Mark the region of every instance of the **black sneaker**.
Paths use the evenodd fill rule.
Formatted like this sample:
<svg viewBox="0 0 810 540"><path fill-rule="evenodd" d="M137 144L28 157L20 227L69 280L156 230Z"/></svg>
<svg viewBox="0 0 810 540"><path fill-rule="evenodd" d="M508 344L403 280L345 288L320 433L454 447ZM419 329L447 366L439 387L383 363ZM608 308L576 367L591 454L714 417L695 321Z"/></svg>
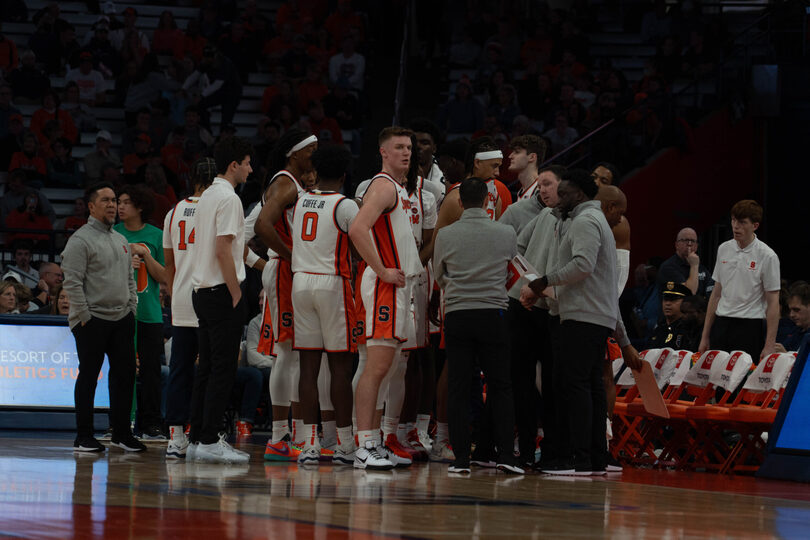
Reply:
<svg viewBox="0 0 810 540"><path fill-rule="evenodd" d="M142 434L142 439L146 440L159 441L167 441L168 439L167 435L161 427L157 425L153 425L145 429Z"/></svg>
<svg viewBox="0 0 810 540"><path fill-rule="evenodd" d="M98 440L91 436L77 436L72 447L75 452L95 453L105 452L105 448Z"/></svg>
<svg viewBox="0 0 810 540"><path fill-rule="evenodd" d="M448 468L448 473L463 474L471 474L470 463L459 463L455 462L450 464Z"/></svg>
<svg viewBox="0 0 810 540"><path fill-rule="evenodd" d="M507 473L514 474L521 474L519 475L525 474L525 470L513 462L500 462L502 463L497 463L496 467L500 471Z"/></svg>
<svg viewBox="0 0 810 540"><path fill-rule="evenodd" d="M606 473L620 473L623 471L623 467L619 461L614 458L610 453L606 457Z"/></svg>
<svg viewBox="0 0 810 540"><path fill-rule="evenodd" d="M111 440L111 445L118 447L127 452L142 452L147 450L146 446L131 434L127 434L122 437L113 436Z"/></svg>
<svg viewBox="0 0 810 540"><path fill-rule="evenodd" d="M541 472L552 475L572 475L576 472L573 463L569 460L552 460L541 469Z"/></svg>
<svg viewBox="0 0 810 540"><path fill-rule="evenodd" d="M470 464L478 467L487 468L496 468L497 464L494 456L487 454L483 452L473 452L470 460Z"/></svg>

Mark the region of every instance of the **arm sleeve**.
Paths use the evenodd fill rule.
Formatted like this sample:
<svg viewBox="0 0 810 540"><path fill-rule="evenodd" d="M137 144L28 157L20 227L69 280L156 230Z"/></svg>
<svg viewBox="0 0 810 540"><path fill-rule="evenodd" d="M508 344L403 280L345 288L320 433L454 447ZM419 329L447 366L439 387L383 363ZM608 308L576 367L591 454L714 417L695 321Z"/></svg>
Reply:
<svg viewBox="0 0 810 540"><path fill-rule="evenodd" d="M64 274L63 287L67 293L70 300L70 310L76 313L81 322L85 323L89 321L91 317L83 287L86 274L87 254L87 247L84 241L74 236L68 241L62 256L62 270Z"/></svg>
<svg viewBox="0 0 810 540"><path fill-rule="evenodd" d="M620 296L624 289L629 276L630 258L630 251L625 249L617 249L617 258L618 290Z"/></svg>
<svg viewBox="0 0 810 540"><path fill-rule="evenodd" d="M435 229L437 221L438 215L436 200L435 196L430 192L423 192L424 218L424 222L423 229Z"/></svg>
<svg viewBox="0 0 810 540"><path fill-rule="evenodd" d="M560 285L573 283L583 280L594 270L600 244L599 227L592 219L579 219L572 222L568 234L572 239L572 258L563 267L547 275L549 285Z"/></svg>
<svg viewBox="0 0 810 540"><path fill-rule="evenodd" d="M336 205L335 214L337 225L344 233L348 233L349 227L359 211L359 208L354 200L348 198L344 198Z"/></svg>
<svg viewBox="0 0 810 540"><path fill-rule="evenodd" d="M436 237L434 248L433 258L432 256L434 274L434 278L441 289L445 288L447 281L444 270L444 236L441 229Z"/></svg>

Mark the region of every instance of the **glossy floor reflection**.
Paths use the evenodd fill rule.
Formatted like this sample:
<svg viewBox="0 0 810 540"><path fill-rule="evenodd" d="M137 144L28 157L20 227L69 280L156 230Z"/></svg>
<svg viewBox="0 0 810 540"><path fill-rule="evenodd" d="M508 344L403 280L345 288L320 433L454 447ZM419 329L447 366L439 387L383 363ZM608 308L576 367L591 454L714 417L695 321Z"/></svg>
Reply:
<svg viewBox="0 0 810 540"><path fill-rule="evenodd" d="M161 446L151 445L147 454L129 455L115 449L98 456L73 455L68 438L48 439L1 438L0 443L0 538L95 538L140 539L198 538L202 540L286 538L426 538L448 536L463 538L511 537L552 538L682 538L686 537L739 538L810 538L810 487L805 484L722 477L715 475L632 470L609 478L553 478L532 474L521 478L477 469L468 477L448 476L445 464L416 465L409 469L376 473L328 465L312 468L262 462L262 445L242 445L255 455L249 465L229 466L164 461Z"/></svg>

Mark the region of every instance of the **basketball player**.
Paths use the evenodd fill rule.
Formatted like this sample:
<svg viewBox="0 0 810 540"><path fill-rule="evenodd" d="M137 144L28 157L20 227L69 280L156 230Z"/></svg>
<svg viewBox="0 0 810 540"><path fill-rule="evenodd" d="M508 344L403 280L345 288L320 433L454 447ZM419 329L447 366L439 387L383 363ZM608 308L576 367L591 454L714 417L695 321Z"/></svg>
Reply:
<svg viewBox="0 0 810 540"><path fill-rule="evenodd" d="M194 192L192 196L181 201L165 216L163 230L163 249L168 286L171 293L172 333L171 358L167 395L166 416L170 438L166 451L166 458L185 458L188 447L188 441L183 428L189 420L189 406L194 374L194 366L198 352L197 318L192 305L191 271L195 262L191 250L195 240L195 212L200 195L212 182L216 174L216 165L213 158L201 158L193 164L191 171Z"/></svg>
<svg viewBox="0 0 810 540"><path fill-rule="evenodd" d="M354 466L358 468L390 469L393 465L382 446L379 436L372 428L374 409L381 381L413 329L413 319L409 315L410 294L414 277L422 271L408 216L410 203L407 192L402 184L410 164L412 147L410 130L398 127L389 127L382 130L378 139L382 161L382 171L374 177L364 197L364 203L348 232L356 249L368 266L364 272L361 292L366 311L367 364L359 380L355 396L358 430L357 434L358 448L356 452Z"/></svg>
<svg viewBox="0 0 810 540"><path fill-rule="evenodd" d="M291 129L280 138L275 147L268 166L268 171L276 171L268 182L262 198L262 204L254 228L255 232L268 248L269 260L264 269L262 278L268 308L264 311L271 319L274 343L273 350L277 357L270 379L270 392L273 402L273 432L266 449L265 458L271 460L293 461L297 459L299 451L290 445L296 438L295 428L291 438L287 419L290 407L294 404L293 419L300 418L297 410L298 368L297 354L292 349L293 325L291 252L292 246L291 231L293 210L297 200L305 191L300 178L311 170L311 155L317 148L317 138L299 129ZM260 348L267 351L267 346L260 341Z"/></svg>
<svg viewBox="0 0 810 540"><path fill-rule="evenodd" d="M521 186L517 194L517 200L529 199L534 195L538 187L538 180L539 176L538 165L544 160L546 151L546 144L539 136L528 134L513 138L510 144L511 148L509 170L516 173Z"/></svg>
<svg viewBox="0 0 810 540"><path fill-rule="evenodd" d="M299 351L300 359L299 395L303 415L305 444L298 458L300 464L317 464L322 455L318 435L318 382L322 352L326 350L331 376L331 393L336 417L338 445L333 456L333 463L353 464L354 458L351 419L352 403L351 376L353 344L351 334L355 324L354 300L351 285L351 264L348 233L349 227L358 212L358 204L340 193L351 159L350 153L342 146L329 146L317 150L311 158L317 173L319 187L299 196L295 208L292 226L292 260L293 284L291 296L294 310L294 326L293 349Z"/></svg>

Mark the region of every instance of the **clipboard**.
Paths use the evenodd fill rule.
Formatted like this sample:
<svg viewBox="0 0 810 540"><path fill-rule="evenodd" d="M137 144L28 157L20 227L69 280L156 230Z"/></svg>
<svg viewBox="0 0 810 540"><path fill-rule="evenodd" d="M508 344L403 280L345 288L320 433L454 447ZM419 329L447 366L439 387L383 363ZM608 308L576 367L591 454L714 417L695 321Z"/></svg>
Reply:
<svg viewBox="0 0 810 540"><path fill-rule="evenodd" d="M670 418L668 410L652 371L651 365L646 361L642 363L642 369L639 371L633 370L632 374L634 378L645 409L650 414L664 418Z"/></svg>
<svg viewBox="0 0 810 540"><path fill-rule="evenodd" d="M508 271L507 290L511 289L521 278L525 278L529 282L539 279L540 275L522 255L518 254L508 263ZM543 297L555 299L556 297L554 290L552 286L548 286L543 292Z"/></svg>

